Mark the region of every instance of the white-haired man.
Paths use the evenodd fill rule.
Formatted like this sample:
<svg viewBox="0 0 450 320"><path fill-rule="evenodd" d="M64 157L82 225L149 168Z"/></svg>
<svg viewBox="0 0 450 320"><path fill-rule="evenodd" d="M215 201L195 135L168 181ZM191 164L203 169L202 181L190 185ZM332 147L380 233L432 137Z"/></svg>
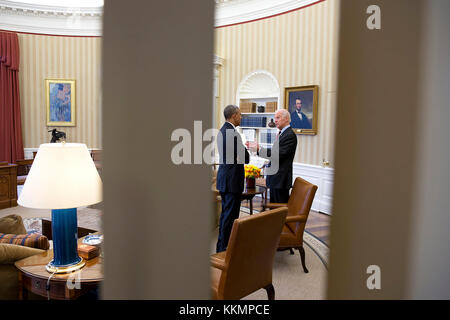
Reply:
<svg viewBox="0 0 450 320"><path fill-rule="evenodd" d="M275 142L272 149L268 149L260 148L257 144L258 155L269 159L278 156L279 167L277 172L267 176L266 184L270 189L270 202L275 203L287 203L289 199L289 190L292 186L293 174L293 169L292 165L297 145L297 139L296 135L290 126L291 119L288 110L282 109L275 112L275 124L279 131Z"/></svg>

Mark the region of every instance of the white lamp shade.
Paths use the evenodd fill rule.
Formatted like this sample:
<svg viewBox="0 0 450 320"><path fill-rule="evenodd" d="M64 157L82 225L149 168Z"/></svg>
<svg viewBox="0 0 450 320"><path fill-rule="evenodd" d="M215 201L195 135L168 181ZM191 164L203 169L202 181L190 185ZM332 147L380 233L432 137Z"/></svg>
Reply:
<svg viewBox="0 0 450 320"><path fill-rule="evenodd" d="M46 144L41 144L25 182L24 186L18 201L21 206L32 208L45 209L62 209L73 208L90 205L102 201L102 183L95 165L85 144L71 143L50 143Z"/></svg>

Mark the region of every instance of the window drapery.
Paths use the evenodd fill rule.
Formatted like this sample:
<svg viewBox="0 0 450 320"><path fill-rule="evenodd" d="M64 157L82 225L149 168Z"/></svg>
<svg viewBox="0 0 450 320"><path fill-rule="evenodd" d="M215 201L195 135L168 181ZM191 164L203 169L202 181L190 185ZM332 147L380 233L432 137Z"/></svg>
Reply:
<svg viewBox="0 0 450 320"><path fill-rule="evenodd" d="M18 159L24 159L24 154L21 124L20 102L19 89L19 45L17 33L5 32L0 32L0 161L6 161L13 163Z"/></svg>

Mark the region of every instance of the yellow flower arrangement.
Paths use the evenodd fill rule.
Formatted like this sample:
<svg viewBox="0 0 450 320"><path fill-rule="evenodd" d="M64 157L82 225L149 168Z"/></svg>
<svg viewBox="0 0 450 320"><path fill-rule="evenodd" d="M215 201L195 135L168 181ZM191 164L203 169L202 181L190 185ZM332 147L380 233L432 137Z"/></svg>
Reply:
<svg viewBox="0 0 450 320"><path fill-rule="evenodd" d="M245 178L259 178L261 174L261 169L257 167L254 165L245 165Z"/></svg>

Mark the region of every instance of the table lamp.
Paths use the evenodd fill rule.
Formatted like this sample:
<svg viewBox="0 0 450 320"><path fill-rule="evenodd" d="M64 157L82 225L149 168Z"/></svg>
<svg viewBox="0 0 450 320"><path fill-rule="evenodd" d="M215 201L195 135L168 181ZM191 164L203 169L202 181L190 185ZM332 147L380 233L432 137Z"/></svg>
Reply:
<svg viewBox="0 0 450 320"><path fill-rule="evenodd" d="M18 202L21 206L40 209L52 209L53 260L46 267L47 271L53 273L65 273L74 271L83 267L85 263L83 259L78 256L77 245L77 207L91 205L102 201L102 183L94 163L85 144L64 143L55 143L41 144L26 180Z"/></svg>

